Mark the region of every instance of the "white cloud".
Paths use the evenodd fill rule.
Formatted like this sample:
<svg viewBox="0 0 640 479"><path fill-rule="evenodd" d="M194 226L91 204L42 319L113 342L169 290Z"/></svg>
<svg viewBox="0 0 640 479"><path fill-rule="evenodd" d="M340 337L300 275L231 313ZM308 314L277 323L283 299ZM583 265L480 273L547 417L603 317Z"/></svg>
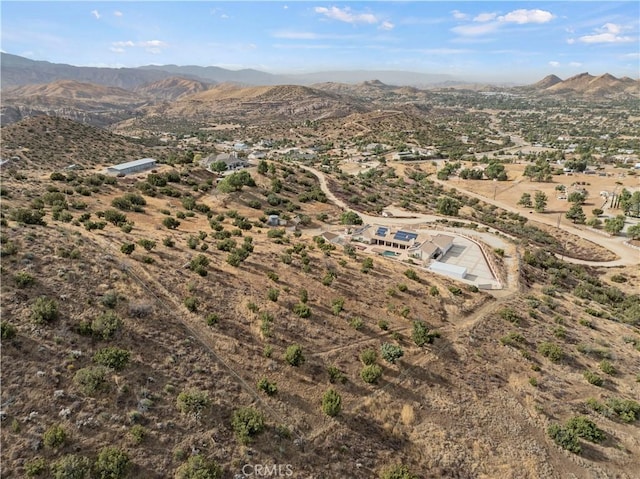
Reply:
<svg viewBox="0 0 640 479"><path fill-rule="evenodd" d="M133 47L135 46L134 42L130 41L119 41L115 42L111 42L113 46L118 48L127 47Z"/></svg>
<svg viewBox="0 0 640 479"><path fill-rule="evenodd" d="M352 24L361 23L374 24L379 22L378 18L374 15L370 13L361 13L357 14L352 12L350 8L346 7L343 10L335 6L330 8L322 7L314 7L314 12L324 15L328 18Z"/></svg>
<svg viewBox="0 0 640 479"><path fill-rule="evenodd" d="M101 14L96 10L95 9L90 12L96 19L100 19L101 18Z"/></svg>
<svg viewBox="0 0 640 479"><path fill-rule="evenodd" d="M379 29L388 31L392 30L395 26L394 24L388 21L383 21L379 27Z"/></svg>
<svg viewBox="0 0 640 479"><path fill-rule="evenodd" d="M575 39L573 38L569 38L568 40L567 38L567 43L570 44L570 45L575 43Z"/></svg>
<svg viewBox="0 0 640 479"><path fill-rule="evenodd" d="M455 19L460 20L465 20L469 18L469 15L461 12L457 10L453 10L451 13Z"/></svg>
<svg viewBox="0 0 640 479"><path fill-rule="evenodd" d="M474 23L475 22L487 22L495 19L497 15L496 13L482 13L473 18Z"/></svg>
<svg viewBox="0 0 640 479"><path fill-rule="evenodd" d="M531 10L519 9L508 13L505 15L498 18L499 21L519 24L538 23L546 23L552 20L554 17L553 13L543 10L535 9Z"/></svg>
<svg viewBox="0 0 640 479"><path fill-rule="evenodd" d="M284 5L283 8L285 10L287 10L289 8L288 5Z"/></svg>
<svg viewBox="0 0 640 479"><path fill-rule="evenodd" d="M621 26L613 23L606 23L602 27L595 29L596 33L579 37L579 41L586 44L607 43L625 43L632 42L636 39L628 36L619 35L623 29Z"/></svg>
<svg viewBox="0 0 640 479"><path fill-rule="evenodd" d="M553 67L557 67L561 64L559 62L555 61L549 61L548 64Z"/></svg>
<svg viewBox="0 0 640 479"><path fill-rule="evenodd" d="M425 54L438 55L452 55L470 53L472 50L464 49L441 48L434 49L425 49L420 51Z"/></svg>
<svg viewBox="0 0 640 479"><path fill-rule="evenodd" d="M112 46L111 48L110 46L110 51L114 52L115 53L124 53L125 51L125 49L124 48Z"/></svg>
<svg viewBox="0 0 640 479"><path fill-rule="evenodd" d="M220 17L222 19L226 19L230 18L229 15L225 14L221 14Z"/></svg>
<svg viewBox="0 0 640 479"><path fill-rule="evenodd" d="M114 14L114 16L118 17L122 17L123 15L124 14L120 11L115 10L113 14Z"/></svg>
<svg viewBox="0 0 640 479"><path fill-rule="evenodd" d="M582 63L580 62L576 62L574 61L569 63L569 66L574 67L581 67L582 65Z"/></svg>
<svg viewBox="0 0 640 479"><path fill-rule="evenodd" d="M166 42L165 42L158 40L152 40L148 41L138 42L137 46L144 47L155 47L153 48L160 47L165 47L167 46Z"/></svg>
<svg viewBox="0 0 640 479"><path fill-rule="evenodd" d="M452 28L451 31L460 35L467 36L483 35L495 31L499 26L499 22L491 22L491 23L460 25Z"/></svg>
<svg viewBox="0 0 640 479"><path fill-rule="evenodd" d="M318 39L345 40L358 38L361 36L355 35L325 34L320 34L313 32L303 31L299 31L280 30L270 34L274 38L293 40L320 40Z"/></svg>

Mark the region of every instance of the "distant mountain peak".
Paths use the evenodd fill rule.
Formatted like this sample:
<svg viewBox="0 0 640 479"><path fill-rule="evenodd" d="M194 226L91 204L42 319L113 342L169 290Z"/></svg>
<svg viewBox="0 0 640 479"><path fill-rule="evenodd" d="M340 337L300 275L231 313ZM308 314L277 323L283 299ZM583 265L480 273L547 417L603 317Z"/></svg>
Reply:
<svg viewBox="0 0 640 479"><path fill-rule="evenodd" d="M553 74L550 74L545 77L541 80L534 84L533 87L537 89L545 89L562 82L562 79L557 76Z"/></svg>

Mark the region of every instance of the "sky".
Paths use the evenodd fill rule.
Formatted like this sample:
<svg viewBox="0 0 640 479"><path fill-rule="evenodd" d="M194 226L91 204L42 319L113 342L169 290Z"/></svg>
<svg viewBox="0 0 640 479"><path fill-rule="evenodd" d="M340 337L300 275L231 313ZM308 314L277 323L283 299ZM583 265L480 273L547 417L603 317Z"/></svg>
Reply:
<svg viewBox="0 0 640 479"><path fill-rule="evenodd" d="M223 2L197 1L168 1L118 2L85 0L81 2L53 1L41 2L3 0L0 4L1 26L0 50L32 59L80 66L131 67L153 64L216 66L232 69L252 68L273 73L303 73L332 70L391 70L446 74L463 80L532 83L549 74L555 74L564 79L582 72L639 78L640 74L640 2L592 1L531 2L527 1L397 1L334 2L314 1L245 1Z"/></svg>

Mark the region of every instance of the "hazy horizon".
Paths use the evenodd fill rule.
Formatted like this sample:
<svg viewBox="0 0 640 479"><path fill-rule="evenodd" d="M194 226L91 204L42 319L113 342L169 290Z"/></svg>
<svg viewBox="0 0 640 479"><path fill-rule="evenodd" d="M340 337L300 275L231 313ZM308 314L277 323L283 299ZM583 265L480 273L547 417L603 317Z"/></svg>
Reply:
<svg viewBox="0 0 640 479"><path fill-rule="evenodd" d="M231 70L252 69L275 74L301 74L334 71L397 71L449 75L455 80L531 84L551 73L565 79L583 72L638 78L640 57L638 45L640 4L636 2L501 2L346 2L338 4L319 2L31 2L6 1L2 3L2 51L32 59L79 66L108 67L137 67L150 65L215 66Z"/></svg>

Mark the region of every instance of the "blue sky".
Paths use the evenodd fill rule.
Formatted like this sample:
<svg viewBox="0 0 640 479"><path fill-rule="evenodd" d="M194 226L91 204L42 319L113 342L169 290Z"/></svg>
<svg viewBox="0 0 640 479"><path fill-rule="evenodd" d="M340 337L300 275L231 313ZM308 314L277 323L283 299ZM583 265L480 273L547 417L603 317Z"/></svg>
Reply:
<svg viewBox="0 0 640 479"><path fill-rule="evenodd" d="M563 78L583 72L639 78L640 2L591 1L585 2L464 1L329 2L319 1L257 2L253 1L219 2L196 1L166 2L49 1L39 2L3 0L1 4L1 50L38 60L87 66L132 67L149 64L213 65L231 69L252 68L275 73L297 73L327 70L398 70L448 74L468 80L534 82L552 72Z"/></svg>

